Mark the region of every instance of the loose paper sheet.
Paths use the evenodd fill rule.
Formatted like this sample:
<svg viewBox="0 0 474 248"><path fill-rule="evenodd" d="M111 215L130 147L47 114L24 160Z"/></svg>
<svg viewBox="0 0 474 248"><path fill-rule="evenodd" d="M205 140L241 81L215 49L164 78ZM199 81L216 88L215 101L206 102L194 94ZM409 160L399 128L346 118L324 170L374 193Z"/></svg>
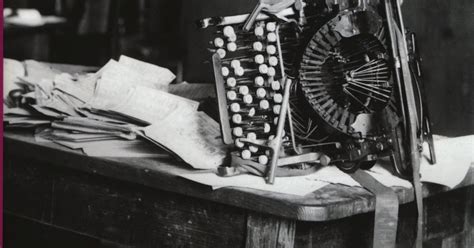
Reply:
<svg viewBox="0 0 474 248"><path fill-rule="evenodd" d="M187 163L197 169L212 169L221 165L226 155L227 147L224 145L220 136L220 131L218 123L202 112L193 112L186 114L176 112L161 121L156 122L152 125L145 128L144 132L147 137L161 144L171 150Z"/></svg>
<svg viewBox="0 0 474 248"><path fill-rule="evenodd" d="M111 157L134 158L166 158L170 156L161 150L157 147L152 144L142 141L126 141L119 143L116 141L100 141L96 142L92 142L82 147L83 152L89 156L98 157Z"/></svg>
<svg viewBox="0 0 474 248"><path fill-rule="evenodd" d="M474 162L474 135L466 136L451 138L438 139L434 142L437 160L436 165L430 165L426 158L429 157L429 150L427 146L424 147L424 152L425 158L422 159L420 170L421 176L421 181L435 183L447 186L451 188L462 182L470 168Z"/></svg>
<svg viewBox="0 0 474 248"><path fill-rule="evenodd" d="M9 94L11 90L17 89L21 89L21 87L16 84L17 78L25 76L26 71L22 63L18 61L10 59L4 59L3 62L4 69L3 80L3 99L6 100L8 95Z"/></svg>
<svg viewBox="0 0 474 248"><path fill-rule="evenodd" d="M170 94L166 92L157 90L152 90L141 86L134 87L127 98L121 98L122 103L119 105L109 107L108 109L116 112L148 123L153 124L168 117L172 113L178 113L185 116L189 113L193 113L197 110L199 103L194 101Z"/></svg>
<svg viewBox="0 0 474 248"><path fill-rule="evenodd" d="M292 195L303 196L319 189L329 184L325 182L307 179L303 176L293 177L287 177L283 178L277 177L273 185L266 184L264 178L251 175L242 175L231 177L220 177L213 173L197 173L193 174L187 174L181 175L181 177L206 185L210 186L214 189L225 187L239 187L256 189L260 190Z"/></svg>
<svg viewBox="0 0 474 248"><path fill-rule="evenodd" d="M334 184L340 184L353 187L355 186L362 187L359 183L354 180L351 176L340 170L334 166L325 166L321 168L321 169L314 173L306 176L309 179L323 181ZM412 186L410 182L406 180L400 178L393 175L379 164L378 162L371 170L367 171L371 176L384 185L388 187L398 186L400 187L411 188Z"/></svg>
<svg viewBox="0 0 474 248"><path fill-rule="evenodd" d="M93 84L89 78L93 76L85 77L81 77L76 81L72 75L63 73L56 76L54 80L54 85L56 89L73 97L81 101L83 104L91 100L94 94L95 82Z"/></svg>
<svg viewBox="0 0 474 248"><path fill-rule="evenodd" d="M123 55L120 55L119 63L139 73L144 79L153 83L154 88L161 89L167 91L168 86L176 77L169 69L165 68L155 65L131 58Z"/></svg>

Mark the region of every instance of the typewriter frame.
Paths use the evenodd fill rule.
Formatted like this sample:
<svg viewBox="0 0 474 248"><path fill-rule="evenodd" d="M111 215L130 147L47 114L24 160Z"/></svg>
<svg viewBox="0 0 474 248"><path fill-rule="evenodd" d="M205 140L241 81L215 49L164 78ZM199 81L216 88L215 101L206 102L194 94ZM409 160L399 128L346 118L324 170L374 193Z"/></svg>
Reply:
<svg viewBox="0 0 474 248"><path fill-rule="evenodd" d="M419 68L419 62L416 58L414 35L410 36L411 51L408 46L399 2L390 0L383 1L375 0L354 0L332 1L325 1L312 1L314 8L322 8L329 13L334 13L329 20L357 11L377 11L383 15L384 24L388 32L389 41L387 51L391 51L390 59L394 89L398 90L398 94L393 94L391 100L400 114L395 116L388 116L386 126L390 125L385 132L383 142L365 142L361 139L340 135L341 140L327 144L323 142L314 144L324 146L329 145L334 147L327 149L306 151L299 146L295 134L290 101L291 89L302 82L298 70L284 67L285 61L282 55L282 48L280 36L280 24L294 23L299 28L306 27L306 14L303 8L311 5L303 2L303 7L294 6L283 10L277 14L261 14L256 17L257 22L273 21L278 23L276 29L278 57L281 89L283 87L283 98L273 138L268 140L258 140L246 138L235 138L244 144L269 150L271 155L268 165L240 158L236 154L232 154L232 171L227 168L221 168L221 174L228 175L244 172L248 172L266 177L267 183L273 183L275 176L287 176L303 174L314 170L304 168L297 171L293 170L284 170L278 166L292 164L319 163L327 166L330 162L337 164L340 169L349 172L362 168L369 168L378 157L389 156L394 164L394 170L400 177L413 178L418 168L422 143L427 140L430 148L431 162L435 162L430 123L426 108L425 98L422 92L420 82L420 75L415 75L414 68ZM232 133L226 95L225 82L222 70L224 56L217 51L212 57L219 108L219 115L223 140L227 145L235 142ZM238 26L246 22L243 27L248 27L249 14L240 16L207 18L200 21L199 25L203 28L210 26L218 26L222 27L230 25ZM292 154L282 156L281 148L283 141L291 143ZM327 156L335 148L340 151L331 153L331 158ZM311 40L301 41L307 45ZM238 32L248 32L242 29ZM290 136L285 136L285 130ZM322 23L328 23L327 19Z"/></svg>

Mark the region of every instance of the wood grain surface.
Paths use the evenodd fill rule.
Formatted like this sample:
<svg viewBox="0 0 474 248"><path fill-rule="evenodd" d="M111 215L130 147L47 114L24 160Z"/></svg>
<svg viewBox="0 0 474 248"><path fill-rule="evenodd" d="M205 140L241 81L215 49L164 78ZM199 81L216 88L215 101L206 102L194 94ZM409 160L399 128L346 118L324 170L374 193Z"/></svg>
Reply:
<svg viewBox="0 0 474 248"><path fill-rule="evenodd" d="M210 188L178 177L181 174L194 172L188 165L171 160L160 159L112 158L106 158L88 157L77 151L71 150L52 143L39 143L35 141L31 133L7 131L4 135L5 157L7 161L12 156L19 156L51 165L77 170L91 174L95 174L118 180L130 182L165 191L172 192L259 212L296 220L311 221L325 221L338 219L362 213L374 211L374 197L367 191L361 188L336 185L329 185L303 197L242 188L224 188L213 191ZM412 189L394 188L398 195L401 204L413 201ZM424 184L424 197L438 193L448 191L448 188L430 184ZM471 185L474 171L471 169L468 176L458 187Z"/></svg>

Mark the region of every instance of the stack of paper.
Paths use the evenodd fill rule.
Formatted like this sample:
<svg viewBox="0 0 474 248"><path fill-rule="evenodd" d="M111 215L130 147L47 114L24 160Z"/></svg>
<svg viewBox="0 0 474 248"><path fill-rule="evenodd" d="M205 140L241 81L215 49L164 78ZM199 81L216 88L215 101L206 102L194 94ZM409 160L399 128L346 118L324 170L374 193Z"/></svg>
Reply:
<svg viewBox="0 0 474 248"><path fill-rule="evenodd" d="M4 105L4 121L7 127L37 127L35 134L36 140L54 142L73 149L81 149L90 156L151 157L163 156L163 149L175 155L196 168L214 168L221 164L225 154L225 148L219 138L219 125L205 114L197 111L199 105L196 101L168 93L169 84L175 79L174 74L167 69L121 55L119 61L111 60L97 72L92 74L74 75L55 71L41 63L29 61L25 63L26 71L21 63L5 59L4 64L8 65L6 76L9 82L4 85L6 90L20 92L18 99L9 94L3 96L8 104ZM156 144L162 148L157 150Z"/></svg>

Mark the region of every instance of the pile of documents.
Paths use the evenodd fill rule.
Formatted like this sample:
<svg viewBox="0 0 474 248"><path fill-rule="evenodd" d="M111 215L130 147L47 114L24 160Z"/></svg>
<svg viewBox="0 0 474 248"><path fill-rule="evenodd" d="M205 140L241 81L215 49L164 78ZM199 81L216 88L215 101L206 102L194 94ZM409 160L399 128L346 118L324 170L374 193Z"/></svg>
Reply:
<svg viewBox="0 0 474 248"><path fill-rule="evenodd" d="M4 59L5 74L4 81L4 122L6 127L35 127L35 139L40 142L54 142L73 149L80 149L90 156L155 157L165 156L172 154L198 169L207 169L214 168L221 164L225 156L226 149L221 141L218 123L202 112L197 111L199 102L169 93L170 84L176 76L168 69L123 56L117 61L111 60L97 72L86 74L68 74L55 70L44 64L33 61L20 62Z"/></svg>

